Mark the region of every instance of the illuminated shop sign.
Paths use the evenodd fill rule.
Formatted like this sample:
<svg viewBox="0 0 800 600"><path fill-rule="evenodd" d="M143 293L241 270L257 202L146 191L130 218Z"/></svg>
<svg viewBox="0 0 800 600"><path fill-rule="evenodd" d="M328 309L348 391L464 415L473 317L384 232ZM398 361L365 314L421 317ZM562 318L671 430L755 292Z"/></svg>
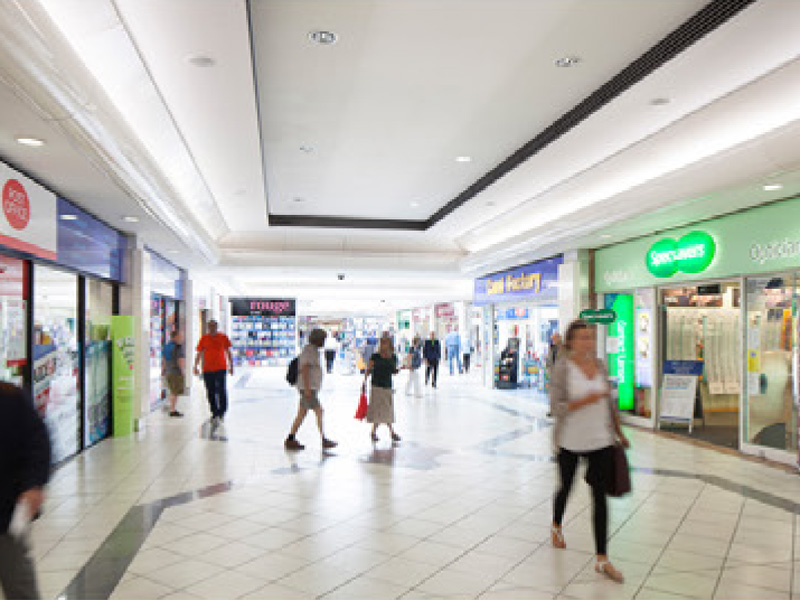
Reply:
<svg viewBox="0 0 800 600"><path fill-rule="evenodd" d="M716 251L716 244L711 235L702 231L691 231L676 241L670 238L660 240L651 246L646 255L646 263L648 271L653 275L660 278L672 277L676 272L691 273L700 273L709 267L713 261Z"/></svg>
<svg viewBox="0 0 800 600"><path fill-rule="evenodd" d="M291 299L246 299L239 298L231 300L231 310L232 316L295 316L296 312L295 300Z"/></svg>
<svg viewBox="0 0 800 600"><path fill-rule="evenodd" d="M563 263L563 258L560 256L535 263L486 276L475 281L474 304L478 305L517 301L526 299L557 298L558 266Z"/></svg>

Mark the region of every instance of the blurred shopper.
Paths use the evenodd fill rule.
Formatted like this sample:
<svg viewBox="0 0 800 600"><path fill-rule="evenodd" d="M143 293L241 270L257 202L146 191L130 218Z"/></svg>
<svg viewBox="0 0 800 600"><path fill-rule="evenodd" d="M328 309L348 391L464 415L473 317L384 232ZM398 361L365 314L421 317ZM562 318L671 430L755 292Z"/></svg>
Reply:
<svg viewBox="0 0 800 600"><path fill-rule="evenodd" d="M200 338L196 349L197 353L194 366L194 373L199 376L202 361L202 371L212 418L212 425L219 425L224 419L228 406L226 382L226 373L233 375L233 361L230 349L232 344L225 334L218 331L218 322L211 319L208 323L208 333Z"/></svg>
<svg viewBox="0 0 800 600"><path fill-rule="evenodd" d="M324 347L326 363L326 371L328 374L332 374L336 356L339 350L340 345L335 333L326 337L325 345Z"/></svg>
<svg viewBox="0 0 800 600"><path fill-rule="evenodd" d="M607 552L607 536L608 520L606 491L614 473L613 446L618 441L626 448L630 444L621 430L619 420L611 398L606 370L596 355L595 331L584 321L576 319L567 328L565 347L556 360L550 388L551 411L555 418L554 437L561 485L554 498L554 516L551 533L552 543L555 548L567 548L562 529L562 522L579 459L583 457L589 462L585 479L591 487L593 500L593 525L596 553L595 570L620 583L624 576L609 562Z"/></svg>
<svg viewBox="0 0 800 600"><path fill-rule="evenodd" d="M473 351L472 340L469 335L461 336L461 350L463 357L463 365L464 373L469 373L471 360L471 355Z"/></svg>
<svg viewBox="0 0 800 600"><path fill-rule="evenodd" d="M5 598L23 600L40 598L33 561L29 554L27 524L41 509L44 499L44 487L49 480L51 456L51 447L46 427L34 409L29 397L20 389L8 383L0 383L0 403L4 409L0 425L0 582Z"/></svg>
<svg viewBox="0 0 800 600"><path fill-rule="evenodd" d="M302 450L306 447L298 441L295 437L309 410L315 413L323 449L328 449L336 447L337 443L325 437L323 423L323 409L320 403L319 398L323 375L320 358L320 351L324 346L327 333L321 329L313 329L308 335L308 342L304 347L298 358L298 371L297 388L300 395L298 411L284 445L287 450Z"/></svg>
<svg viewBox="0 0 800 600"><path fill-rule="evenodd" d="M561 335L557 331L552 333L545 364L547 374L551 374L556 361L563 349L563 344Z"/></svg>
<svg viewBox="0 0 800 600"><path fill-rule="evenodd" d="M168 398L170 410L169 417L183 417L183 414L178 411L177 406L178 397L184 393L185 389L185 378L184 374L185 366L185 352L183 344L182 334L178 330L173 330L170 335L170 340L164 347L162 351L162 372L165 378L168 392Z"/></svg>
<svg viewBox="0 0 800 600"><path fill-rule="evenodd" d="M425 385L427 386L430 379L433 388L437 388L437 380L439 363L441 358L441 345L438 339L436 339L436 333L432 330L430 334L430 339L426 340L423 349L423 358L426 366L425 377Z"/></svg>
<svg viewBox="0 0 800 600"><path fill-rule="evenodd" d="M406 395L411 395L413 390L413 395L417 397L422 397L421 375L420 371L422 364L422 342L420 336L415 336L408 350L406 360L409 371L409 375L406 387Z"/></svg>
<svg viewBox="0 0 800 600"><path fill-rule="evenodd" d="M456 327L452 330L451 330L445 338L445 346L449 363L450 375L454 375L454 358L459 373L461 373L462 367L461 363L460 338L458 328Z"/></svg>
<svg viewBox="0 0 800 600"><path fill-rule="evenodd" d="M392 377L399 372L397 358L394 352L392 338L384 336L380 340L378 352L371 356L365 375L364 388L366 388L367 382L371 374L371 382L368 408L366 417L367 421L373 425L371 435L372 441L378 441L377 430L379 425L384 424L388 426L391 434L391 439L395 442L399 442L401 438L394 430L393 425L395 418L393 400Z"/></svg>

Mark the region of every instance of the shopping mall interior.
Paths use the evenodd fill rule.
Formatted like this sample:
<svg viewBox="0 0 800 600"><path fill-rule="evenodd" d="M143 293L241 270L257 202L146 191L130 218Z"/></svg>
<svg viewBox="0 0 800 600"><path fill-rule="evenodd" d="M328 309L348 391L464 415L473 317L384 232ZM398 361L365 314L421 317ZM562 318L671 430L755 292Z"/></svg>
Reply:
<svg viewBox="0 0 800 600"><path fill-rule="evenodd" d="M800 595L800 170L800 0L20 0L0 2L0 381L16 385L50 449L42 510L26 514L21 460L0 458L0 570L0 598L97 599L455 599L794 599ZM219 350L222 368L210 367L215 322L231 348ZM213 372L221 375L228 405L208 403ZM580 466L565 510L557 489L576 474L573 458ZM299 381L286 381L300 352ZM319 381L306 367L319 358ZM628 474L627 492L611 488Z"/></svg>

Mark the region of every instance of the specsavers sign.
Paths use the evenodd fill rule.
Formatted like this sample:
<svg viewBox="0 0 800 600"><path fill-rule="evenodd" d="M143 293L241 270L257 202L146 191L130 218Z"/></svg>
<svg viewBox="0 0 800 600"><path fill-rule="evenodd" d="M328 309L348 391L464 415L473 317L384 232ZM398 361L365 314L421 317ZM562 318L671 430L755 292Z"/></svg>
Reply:
<svg viewBox="0 0 800 600"><path fill-rule="evenodd" d="M650 236L598 250L595 255L596 290L601 293L630 290L639 287L663 284L668 281L684 282L770 272L788 269L800 269L800 197L703 222L701 228L697 226L677 229L658 236Z"/></svg>
<svg viewBox="0 0 800 600"><path fill-rule="evenodd" d="M0 163L0 181L2 197L2 215L0 215L0 245L43 258L55 260L57 256L57 219L56 196L6 165Z"/></svg>

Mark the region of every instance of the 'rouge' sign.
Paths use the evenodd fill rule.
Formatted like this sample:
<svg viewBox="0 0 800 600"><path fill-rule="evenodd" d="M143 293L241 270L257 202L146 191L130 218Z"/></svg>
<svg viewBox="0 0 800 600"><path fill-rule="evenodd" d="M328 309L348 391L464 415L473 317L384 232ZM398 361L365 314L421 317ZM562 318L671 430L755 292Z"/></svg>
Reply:
<svg viewBox="0 0 800 600"><path fill-rule="evenodd" d="M231 300L232 316L295 316L296 310L295 299L259 299L237 298Z"/></svg>

